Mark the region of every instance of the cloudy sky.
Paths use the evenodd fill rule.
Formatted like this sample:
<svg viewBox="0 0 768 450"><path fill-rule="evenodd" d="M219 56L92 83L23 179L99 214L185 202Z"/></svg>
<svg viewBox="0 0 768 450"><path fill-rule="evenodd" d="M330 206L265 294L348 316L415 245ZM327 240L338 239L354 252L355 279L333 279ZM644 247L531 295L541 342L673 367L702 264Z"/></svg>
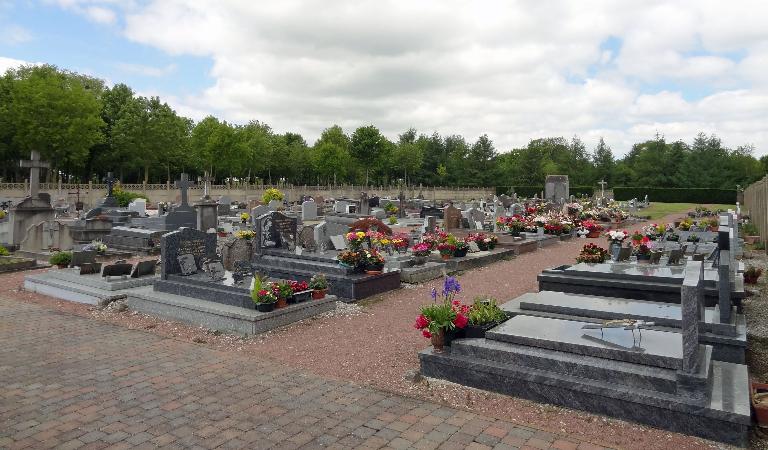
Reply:
<svg viewBox="0 0 768 450"><path fill-rule="evenodd" d="M768 4L765 0L621 1L288 0L272 1L246 0L0 0L0 70L25 62L43 62L104 78L110 83L125 82L144 95L159 95L181 113L198 120L210 114L241 124L255 118L278 130L300 132L311 144L324 128L337 123L349 132L361 125L374 124L392 139L411 126L422 132L458 133L471 140L486 132L501 151L524 145L534 137L579 135L591 148L602 135L617 154L624 154L633 143L661 134L690 142L698 131L718 134L728 146L755 144L757 155L768 154Z"/></svg>

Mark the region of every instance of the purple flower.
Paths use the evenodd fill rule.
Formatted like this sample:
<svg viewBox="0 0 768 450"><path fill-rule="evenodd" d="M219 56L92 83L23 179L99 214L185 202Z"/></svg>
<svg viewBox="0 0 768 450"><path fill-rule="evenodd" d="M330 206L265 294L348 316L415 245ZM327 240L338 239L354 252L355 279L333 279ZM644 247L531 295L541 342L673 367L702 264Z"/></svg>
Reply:
<svg viewBox="0 0 768 450"><path fill-rule="evenodd" d="M461 291L461 287L457 279L451 276L446 278L444 283L444 287L443 291L445 296L454 293L458 293Z"/></svg>
<svg viewBox="0 0 768 450"><path fill-rule="evenodd" d="M437 292L435 288L433 287L431 292L431 296L434 302L437 298Z"/></svg>

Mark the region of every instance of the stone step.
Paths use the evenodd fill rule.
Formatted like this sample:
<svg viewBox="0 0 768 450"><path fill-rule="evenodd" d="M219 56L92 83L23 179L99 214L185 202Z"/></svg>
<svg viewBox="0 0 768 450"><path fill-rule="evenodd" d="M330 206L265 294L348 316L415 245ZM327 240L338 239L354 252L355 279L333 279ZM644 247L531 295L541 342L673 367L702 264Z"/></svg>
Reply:
<svg viewBox="0 0 768 450"><path fill-rule="evenodd" d="M156 276L145 276L137 278L126 277L125 279L114 277L108 280L99 274L79 275L79 269L73 268L66 269L51 270L46 273L52 278L108 291L114 291L144 286L152 284L159 278Z"/></svg>
<svg viewBox="0 0 768 450"><path fill-rule="evenodd" d="M643 389L674 394L676 390L676 370L660 368L631 363L575 354L484 339L461 339L452 342L450 351L454 356L485 360L496 363L529 368L535 370L549 370L585 379L625 386L631 386Z"/></svg>
<svg viewBox="0 0 768 450"><path fill-rule="evenodd" d="M110 291L97 288L78 283L56 278L50 275L53 271L34 275L25 276L24 287L26 290L69 301L94 305L108 303L115 300L124 299L126 296L125 291Z"/></svg>
<svg viewBox="0 0 768 450"><path fill-rule="evenodd" d="M575 321L520 315L510 319L485 334L487 339L535 347L646 365L663 368L676 369L680 368L682 363L682 336L678 333L653 330L631 331L620 328L602 329L583 329L582 326L590 322Z"/></svg>
<svg viewBox="0 0 768 450"><path fill-rule="evenodd" d="M345 267L341 267L337 261L329 261L325 259L318 259L268 255L264 255L254 263L266 266L268 265L306 271L313 271L319 273L345 275L350 274L352 270Z"/></svg>

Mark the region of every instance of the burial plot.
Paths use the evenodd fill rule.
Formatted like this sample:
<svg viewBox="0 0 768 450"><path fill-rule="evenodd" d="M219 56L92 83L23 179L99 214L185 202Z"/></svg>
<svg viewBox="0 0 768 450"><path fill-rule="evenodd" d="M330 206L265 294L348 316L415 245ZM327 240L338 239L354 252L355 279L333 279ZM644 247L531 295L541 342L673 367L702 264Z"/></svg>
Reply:
<svg viewBox="0 0 768 450"><path fill-rule="evenodd" d="M459 229L461 228L461 222L462 218L461 211L453 206L454 205L450 205L444 209L444 227L446 230Z"/></svg>

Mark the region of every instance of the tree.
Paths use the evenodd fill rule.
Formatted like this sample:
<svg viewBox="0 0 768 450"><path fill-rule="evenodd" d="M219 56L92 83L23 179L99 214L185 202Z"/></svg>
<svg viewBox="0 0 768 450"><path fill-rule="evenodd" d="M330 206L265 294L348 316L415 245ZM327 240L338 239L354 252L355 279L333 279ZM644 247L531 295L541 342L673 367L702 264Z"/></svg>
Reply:
<svg viewBox="0 0 768 450"><path fill-rule="evenodd" d="M492 141L484 134L473 144L469 153L466 166L469 177L467 184L483 186L492 185L494 177L494 165L497 155Z"/></svg>
<svg viewBox="0 0 768 450"><path fill-rule="evenodd" d="M594 151L593 158L593 163L595 170L594 178L597 180L604 180L610 184L613 181L612 178L614 174L615 162L611 147L607 145L602 137L600 137L599 141Z"/></svg>
<svg viewBox="0 0 768 450"><path fill-rule="evenodd" d="M83 84L83 77L59 70L54 66L27 66L9 71L11 80L10 99L5 116L13 133L12 144L19 153L26 154L33 150L40 151L43 158L49 160L52 168L69 172L83 167L87 159L90 148L103 139L102 130L104 123L100 116L101 106L97 91L89 91Z"/></svg>

